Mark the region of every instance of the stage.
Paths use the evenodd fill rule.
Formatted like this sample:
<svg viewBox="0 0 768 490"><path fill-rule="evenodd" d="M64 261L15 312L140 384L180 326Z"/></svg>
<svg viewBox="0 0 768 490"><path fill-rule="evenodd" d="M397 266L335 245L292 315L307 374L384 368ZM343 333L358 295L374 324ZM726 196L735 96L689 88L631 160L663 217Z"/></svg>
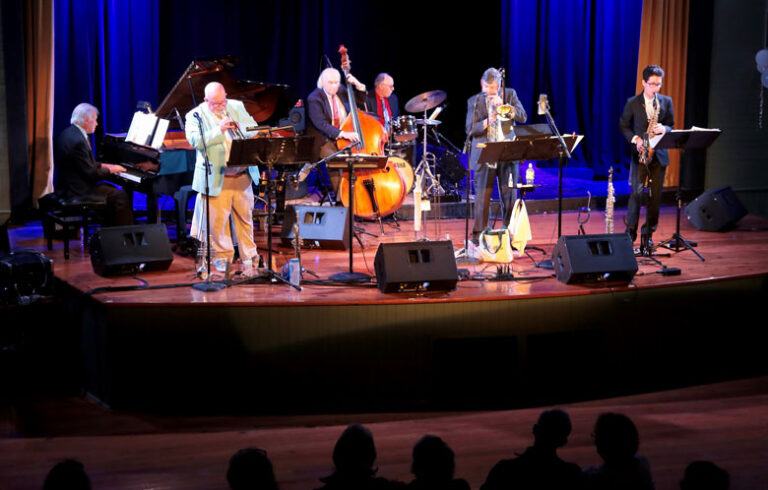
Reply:
<svg viewBox="0 0 768 490"><path fill-rule="evenodd" d="M496 281L497 264L457 264L469 274L453 291L383 294L373 285L329 285L328 276L348 270L348 252L322 249L302 250L303 265L320 279L301 283L301 292L283 283L241 283L216 292L200 292L186 285L196 282L193 259L176 255L168 271L140 273L150 287L185 285L171 288L99 292L99 288L140 285L133 277L103 278L94 274L86 251L73 240L71 259L64 261L61 240L46 254L53 259L59 294L66 298L69 319L80 338L85 390L95 399L113 408L178 413L288 412L453 408L510 408L630 393L766 372L760 345L767 337L754 319L764 303L768 273L768 220L749 215L729 232L699 232L682 220L681 232L706 260L687 250L651 259L638 258L639 269L631 283L565 285L534 263L549 257L557 236L557 214L531 214L532 240L528 245L544 249L517 258L510 264L511 278ZM399 221L399 228L385 221L383 236L362 235L363 249L354 243L354 270L375 276L373 261L379 243L414 241L413 221ZM433 240L450 238L457 250L464 239L464 220L429 220L426 235ZM13 248L45 248L38 228L30 226L10 230ZM675 230L675 208L663 208L656 241L671 237ZM273 243L276 270L295 255L277 237ZM584 228L587 234L604 233L603 212L593 211ZM578 234L577 212L563 214L563 235ZM266 258L266 238L257 231L257 241ZM363 223L365 230L379 235L378 223ZM663 268L681 270L679 275L662 275ZM624 210L618 210L614 222L622 223Z"/></svg>

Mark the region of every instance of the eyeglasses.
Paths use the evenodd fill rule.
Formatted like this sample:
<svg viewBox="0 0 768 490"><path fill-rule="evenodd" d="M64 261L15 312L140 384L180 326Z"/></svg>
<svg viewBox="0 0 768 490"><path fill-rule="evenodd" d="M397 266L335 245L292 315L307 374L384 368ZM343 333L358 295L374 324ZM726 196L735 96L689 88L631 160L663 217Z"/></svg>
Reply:
<svg viewBox="0 0 768 490"><path fill-rule="evenodd" d="M660 87L662 86L662 82L644 82L648 85L652 87Z"/></svg>

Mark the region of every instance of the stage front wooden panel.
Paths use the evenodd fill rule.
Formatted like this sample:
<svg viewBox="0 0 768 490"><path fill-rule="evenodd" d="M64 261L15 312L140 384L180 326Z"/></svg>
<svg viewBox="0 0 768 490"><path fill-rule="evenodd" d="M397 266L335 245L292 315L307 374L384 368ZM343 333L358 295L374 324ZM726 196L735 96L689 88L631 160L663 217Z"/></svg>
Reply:
<svg viewBox="0 0 768 490"><path fill-rule="evenodd" d="M95 288L138 284L132 277L104 279L92 273L86 253L76 251L71 261L63 261L54 249L55 272L76 308L81 327L87 392L112 407L128 409L195 412L345 410L506 407L582 399L645 387L649 389L767 370L761 348L767 335L755 320L766 298L768 233L765 219L746 217L735 231L705 234L684 225L683 235L696 242L705 262L689 251L639 261L639 272L630 284L565 285L534 264L549 255L554 242L555 216L536 215L532 217L534 244L545 250L515 259L510 268L514 281L466 280L453 292L383 294L374 287L304 284L301 292L282 284L243 284L208 294L187 287L83 294ZM364 237L364 252L355 244L355 270L373 272L373 257L379 241L409 241L412 237L411 222L402 222L400 232L387 225L385 237ZM310 250L301 254L305 267L324 279L349 267L345 251ZM194 282L193 260L177 257L168 271L140 274L152 286ZM463 237L463 221L443 221L428 230L433 237ZM461 265L476 280L496 274L496 265ZM665 209L657 241L674 233L674 212ZM275 241L277 268L294 255ZM576 234L573 215L565 215L565 234ZM681 275L661 275L664 268L680 268ZM601 221L586 232L601 233ZM373 233L379 226L365 225Z"/></svg>

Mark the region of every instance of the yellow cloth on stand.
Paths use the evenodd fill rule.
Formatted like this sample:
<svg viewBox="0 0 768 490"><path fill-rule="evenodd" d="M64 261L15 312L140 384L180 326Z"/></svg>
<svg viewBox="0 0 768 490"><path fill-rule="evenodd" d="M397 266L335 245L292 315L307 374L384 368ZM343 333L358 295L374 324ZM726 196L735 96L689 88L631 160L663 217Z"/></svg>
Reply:
<svg viewBox="0 0 768 490"><path fill-rule="evenodd" d="M526 207L524 201L517 199L514 205L513 211L508 228L510 232L510 238L512 243L512 247L517 250L521 256L524 252L525 246L532 238L531 228Z"/></svg>

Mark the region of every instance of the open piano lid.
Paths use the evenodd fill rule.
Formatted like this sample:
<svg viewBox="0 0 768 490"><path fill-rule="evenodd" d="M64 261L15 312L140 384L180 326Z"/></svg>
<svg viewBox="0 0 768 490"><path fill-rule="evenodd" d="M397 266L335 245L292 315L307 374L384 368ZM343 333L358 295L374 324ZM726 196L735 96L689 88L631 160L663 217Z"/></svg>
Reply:
<svg viewBox="0 0 768 490"><path fill-rule="evenodd" d="M281 95L287 85L277 84L269 84L236 79L229 73L239 61L238 57L228 56L221 57L195 58L187 68L155 112L161 117L171 120L170 128L180 129L175 118L174 108L177 109L182 118L193 108L204 100L204 88L209 82L217 81L224 85L228 98L242 101L248 111L256 121L262 122L268 119L274 114ZM190 91L194 89L194 100Z"/></svg>

